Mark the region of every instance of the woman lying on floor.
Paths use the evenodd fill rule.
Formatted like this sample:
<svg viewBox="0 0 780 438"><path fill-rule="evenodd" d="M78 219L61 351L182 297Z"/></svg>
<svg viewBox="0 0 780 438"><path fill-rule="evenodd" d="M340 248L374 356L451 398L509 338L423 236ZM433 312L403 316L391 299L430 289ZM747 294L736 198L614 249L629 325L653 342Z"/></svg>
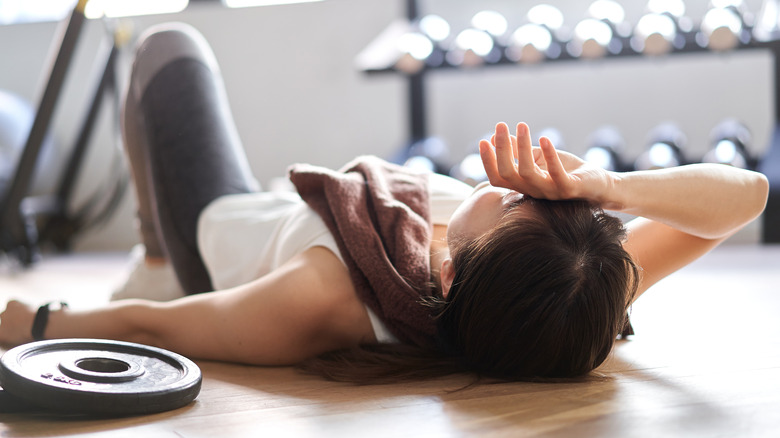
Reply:
<svg viewBox="0 0 780 438"><path fill-rule="evenodd" d="M364 383L435 376L464 371L508 380L584 376L604 361L618 336L628 330L627 309L650 286L712 249L763 211L769 185L761 174L720 165L693 165L654 171L615 173L596 168L567 153L557 151L547 138L532 148L528 126L518 123L515 135L501 122L490 141L481 141L480 151L490 182L474 188L440 175L424 175L368 157L357 159L339 172L306 165L292 166L289 175L299 194L257 192L230 115L218 67L204 39L189 26L167 25L148 33L138 48L124 110L123 131L137 190L140 230L147 257L137 273L162 272L171 265L185 296L163 302L146 299L119 300L94 310L51 309L47 322L31 332L37 309L16 301L9 302L0 322L0 341L9 346L41 338L90 337L131 341L160 346L191 357L264 365L300 364L327 377ZM135 294L161 299L168 293L162 283L135 281ZM601 209L623 212L639 217L625 225Z"/></svg>

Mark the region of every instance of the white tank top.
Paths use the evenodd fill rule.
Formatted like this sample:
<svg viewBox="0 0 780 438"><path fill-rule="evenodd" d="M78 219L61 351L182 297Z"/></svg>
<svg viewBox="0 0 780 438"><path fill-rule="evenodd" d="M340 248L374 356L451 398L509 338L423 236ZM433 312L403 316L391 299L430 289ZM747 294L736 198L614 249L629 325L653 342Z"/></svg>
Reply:
<svg viewBox="0 0 780 438"><path fill-rule="evenodd" d="M304 251L315 246L325 247L343 261L335 240L320 217L295 192L261 192L226 196L214 200L204 209L199 218L198 229L198 243L201 254L215 289L223 289L233 287L252 281L270 272ZM431 173L429 183L432 223L438 225L447 225L454 211L473 190L471 186L449 177ZM377 339L381 342L394 342L394 338L374 313L367 308Z"/></svg>

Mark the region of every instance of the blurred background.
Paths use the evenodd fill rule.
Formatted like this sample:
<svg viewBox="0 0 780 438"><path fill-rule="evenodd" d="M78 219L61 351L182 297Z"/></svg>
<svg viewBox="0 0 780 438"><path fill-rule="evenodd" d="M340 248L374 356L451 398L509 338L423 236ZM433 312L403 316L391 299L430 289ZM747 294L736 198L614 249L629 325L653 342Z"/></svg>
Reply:
<svg viewBox="0 0 780 438"><path fill-rule="evenodd" d="M178 20L196 26L211 44L221 66L235 119L256 177L266 186L285 174L286 166L297 161L337 168L361 153L404 162L411 147L431 156L439 172L454 172L498 122L528 122L534 135L546 131L565 149L584 156L597 140L616 147L625 166L638 166L655 141L674 145L685 161L701 161L718 143L718 129L739 133L749 161L764 156L774 128L774 59L767 50L731 50L745 44L732 21L708 30L704 37L693 35L679 47L649 35L635 39L639 22L652 10L650 1L620 2L629 31L621 48L598 43L603 29L577 25L594 13L588 0L550 0L546 3L560 12L562 23L540 23L560 45L557 52L549 47L530 46L515 29L540 21L529 13L539 1L483 0L418 0L416 17L435 14L449 25L447 37L400 50L397 40L410 33L431 37L409 21L410 3L402 0L337 0L241 7L217 0L175 0L169 12L110 19L91 18L85 22L41 158L32 191L43 194L55 190L61 164L69 152L103 67L96 57L107 38L107 29L122 28L129 41L120 51L116 69L121 90L127 78L134 40L151 24ZM0 91L34 107L40 98L56 37L76 1L0 0ZM114 177L111 164L117 157L115 101L109 97L96 122L96 130L77 182L71 209L85 203ZM76 251L128 250L137 240L133 227L133 196L127 191L108 221L77 236L72 245ZM661 12L684 30L687 23L700 30L709 11L715 8L729 9L749 27L756 24L770 1L725 2L685 1L683 14ZM417 139L410 118L408 74L417 74L424 67L424 135ZM501 47L500 60L481 53L479 36L471 47L459 34L470 28L488 34L494 47ZM473 18L483 10L498 12L505 20L503 33L491 34ZM758 224L740 235L741 242L759 242ZM445 49L453 54L436 62L429 56ZM727 27L736 43L720 34ZM535 62L534 53L545 59L561 62ZM610 27L617 39L621 26ZM6 164L13 154L6 146ZM420 140L434 139L423 147Z"/></svg>

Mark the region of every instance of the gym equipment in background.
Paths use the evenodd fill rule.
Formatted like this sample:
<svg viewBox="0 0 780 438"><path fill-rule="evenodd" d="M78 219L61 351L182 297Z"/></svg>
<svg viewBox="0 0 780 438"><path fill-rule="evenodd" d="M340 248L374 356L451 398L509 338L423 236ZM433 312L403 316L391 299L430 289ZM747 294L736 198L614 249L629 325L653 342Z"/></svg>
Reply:
<svg viewBox="0 0 780 438"><path fill-rule="evenodd" d="M416 169L420 171L446 174L449 170L451 165L449 148L442 138L434 137L429 137L417 141L403 149L398 158L391 161L398 163L402 163L404 166Z"/></svg>
<svg viewBox="0 0 780 438"><path fill-rule="evenodd" d="M780 33L780 0L764 0L756 18L752 31L752 35L755 40L761 42L768 42L776 39Z"/></svg>
<svg viewBox="0 0 780 438"><path fill-rule="evenodd" d="M426 65L430 67L437 67L442 65L445 61L445 50L444 48L451 36L451 29L449 23L441 17L432 13L421 18L417 24L420 31L429 38L432 43L433 47L431 52L425 60Z"/></svg>
<svg viewBox="0 0 780 438"><path fill-rule="evenodd" d="M10 349L0 359L0 409L3 413L48 410L67 413L108 416L124 416L157 413L175 409L188 405L199 395L202 381L201 371L195 363L183 356L163 349L129 342L91 339L63 339L33 342Z"/></svg>
<svg viewBox="0 0 780 438"><path fill-rule="evenodd" d="M607 51L613 55L619 55L630 50L630 38L632 30L631 24L625 20L625 12L623 7L618 2L611 0L596 0L588 7L588 14L591 18L602 21L608 25L612 32L612 38L607 46Z"/></svg>
<svg viewBox="0 0 780 438"><path fill-rule="evenodd" d="M722 121L711 131L711 137L712 149L707 152L702 158L702 162L726 164L742 168L754 170L757 164L757 160L752 157L749 151L749 145L752 143L750 130L742 123L735 119L730 118Z"/></svg>
<svg viewBox="0 0 780 438"><path fill-rule="evenodd" d="M539 4L531 7L527 12L526 19L531 23L543 26L550 30L554 40L563 42L568 39L570 32L568 28L564 26L565 21L563 13L557 7L547 4Z"/></svg>
<svg viewBox="0 0 780 438"><path fill-rule="evenodd" d="M80 211L74 213L69 211L77 176L80 170L96 119L106 94L113 90L115 102L119 102L114 69L120 46L124 43L126 34L119 29L114 29L112 39L99 55L102 60L102 74L94 90L91 102L74 145L60 178L56 193L50 196L29 197L30 185L61 91L85 18L84 13L87 0L79 0L69 18L63 23L64 31L55 43L56 51L32 125L10 182L0 198L0 252L20 262L22 266L31 265L38 257L40 244L51 243L58 250L68 249L74 236L79 232L108 218L118 205L127 187L129 178L123 164L121 153L116 152L111 175L116 179L100 192L92 196ZM118 126L118 110L115 122Z"/></svg>
<svg viewBox="0 0 780 438"><path fill-rule="evenodd" d="M414 74L419 72L426 66L426 61L435 49L430 39L421 33L412 31L403 34L398 40L398 49L401 55L394 65L396 69L407 74Z"/></svg>
<svg viewBox="0 0 780 438"><path fill-rule="evenodd" d="M595 165L607 170L620 172L631 169L623 157L623 152L625 148L625 140L616 127L612 126L604 126L599 128L590 135L587 141L588 148L584 154L583 159Z"/></svg>
<svg viewBox="0 0 780 438"><path fill-rule="evenodd" d="M451 169L449 175L454 178L464 182L470 185L474 186L482 182L487 181L488 178L481 160L479 153L471 153L467 155Z"/></svg>
<svg viewBox="0 0 780 438"><path fill-rule="evenodd" d="M751 37L750 28L753 23L753 15L748 13L742 0L716 0L711 2L710 8L703 17L700 25L701 30L696 37L699 44L712 50L721 51L731 50L742 44L748 43Z"/></svg>
<svg viewBox="0 0 780 438"><path fill-rule="evenodd" d="M4 193L10 185L13 178L13 173L22 153L23 147L30 130L35 114L33 106L25 99L12 93L0 89L0 193ZM34 171L37 176L51 172L52 166L52 152L56 146L50 134L44 138L41 148L41 156ZM41 178L34 178L31 182L31 192L42 192L44 184L41 182Z"/></svg>
<svg viewBox="0 0 780 438"><path fill-rule="evenodd" d="M537 63L547 59L557 59L563 52L563 38L561 34L566 33L563 29L563 15L560 10L550 5L543 4L532 7L526 14L527 23L519 27L512 33L507 43L507 48L505 49L506 59L513 62L528 63Z"/></svg>
<svg viewBox="0 0 780 438"><path fill-rule="evenodd" d="M471 27L463 30L455 37L452 47L445 56L448 63L455 66L476 67L486 63L496 64L503 59L502 41L508 25L505 17L495 11L483 10L475 14L471 20Z"/></svg>
<svg viewBox="0 0 780 438"><path fill-rule="evenodd" d="M574 36L567 46L567 51L574 57L586 59L593 59L605 57L608 52L608 48L614 37L612 28L604 21L594 18L586 18L577 23L574 29Z"/></svg>
<svg viewBox="0 0 780 438"><path fill-rule="evenodd" d="M551 53L554 50L552 33L548 28L542 25L533 23L527 23L514 31L510 37L506 51L507 58L513 61L531 64L540 62L547 58L558 56ZM560 47L557 47L557 53L560 54Z"/></svg>
<svg viewBox="0 0 780 438"><path fill-rule="evenodd" d="M654 56L701 51L726 51L740 48L759 47L761 43L775 41L780 33L777 23L780 12L777 0L765 0L758 18L749 11L742 0L713 0L704 15L696 21L686 14L686 3L682 0L649 0L642 16L633 24L626 21L624 8L615 0L595 0L589 5L587 15L577 20L573 29L564 25L564 16L558 8L548 4L538 4L529 8L523 21L518 27L510 30L507 19L496 10L482 10L473 15L468 28L455 32L445 19L435 14L418 17L416 0L407 0L407 32L397 32L399 23L394 23L358 56L360 68L368 73L392 70L408 73L404 63L397 65L398 56L370 56L368 52L397 51L398 46L407 46L408 33L415 33L425 37L430 42L419 43L434 49L416 52L418 61L427 68L458 67L472 67L495 64L532 63L546 61L587 59L622 56ZM388 31L396 27L396 32Z"/></svg>
<svg viewBox="0 0 780 438"><path fill-rule="evenodd" d="M655 2L651 1L648 7L648 12L639 19L635 26L633 35L630 43L633 50L644 55L655 56L664 55L671 52L676 48L681 49L685 44L684 32L690 31L686 24L684 13L685 9L684 2Z"/></svg>
<svg viewBox="0 0 780 438"><path fill-rule="evenodd" d="M535 141L534 144L538 146L540 137L545 137L549 139L556 149L566 151L567 145L563 135L560 130L555 127L549 126L551 127L545 127L538 131L534 137Z"/></svg>
<svg viewBox="0 0 780 438"><path fill-rule="evenodd" d="M508 28L508 23L505 17L498 12L491 10L483 10L476 13L471 19L471 23L474 28L482 31L488 34L493 41L493 52L485 56L486 61L495 63L501 60L504 55L505 38Z"/></svg>
<svg viewBox="0 0 780 438"><path fill-rule="evenodd" d="M582 57L587 59L600 58L609 54L616 55L628 49L631 32L631 25L625 21L625 11L620 4L612 0L596 0L588 7L588 17L582 20L575 26L573 37L567 46L569 53L576 57Z"/></svg>
<svg viewBox="0 0 780 438"><path fill-rule="evenodd" d="M646 170L668 168L686 164L687 162L682 152L685 146L687 138L677 125L671 122L666 122L659 125L652 130L649 135L648 147L636 160L634 164L634 170Z"/></svg>

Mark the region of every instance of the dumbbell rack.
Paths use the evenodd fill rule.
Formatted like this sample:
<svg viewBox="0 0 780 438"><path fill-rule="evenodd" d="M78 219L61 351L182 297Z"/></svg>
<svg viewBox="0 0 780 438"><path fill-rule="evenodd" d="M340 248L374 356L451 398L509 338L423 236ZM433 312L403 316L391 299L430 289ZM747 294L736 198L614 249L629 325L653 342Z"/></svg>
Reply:
<svg viewBox="0 0 780 438"><path fill-rule="evenodd" d="M760 158L757 170L766 175L770 183L770 191L767 206L762 217L762 243L780 243L780 35L776 35L770 41L764 42L751 41L740 45L732 50L767 50L773 55L774 83L774 128L766 154ZM406 76L408 83L409 144L425 139L428 135L427 129L425 105L425 81L426 73L433 70L450 69L459 68L445 63L436 67L426 66L416 73L411 74L402 72L390 66L364 68L363 72L371 74L394 73ZM695 43L689 43L663 56L677 56L695 53L716 53ZM617 53L607 53L602 59L606 61L634 57L638 58L645 55L632 50L623 50ZM410 23L419 18L416 0L407 0L406 17ZM562 62L576 62L580 59L569 55L564 51L560 57L543 61L547 63ZM503 57L495 63L484 63L485 67L513 65L521 68L520 64Z"/></svg>

